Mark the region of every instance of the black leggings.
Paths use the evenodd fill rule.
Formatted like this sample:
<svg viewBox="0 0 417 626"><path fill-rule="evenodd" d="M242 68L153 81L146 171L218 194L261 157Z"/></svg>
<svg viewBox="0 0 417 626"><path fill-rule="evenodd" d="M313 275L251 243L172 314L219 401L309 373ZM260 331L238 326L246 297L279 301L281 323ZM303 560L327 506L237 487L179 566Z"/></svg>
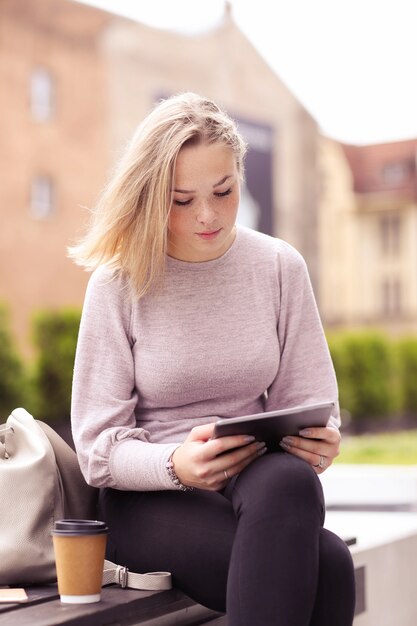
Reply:
<svg viewBox="0 0 417 626"><path fill-rule="evenodd" d="M125 492L109 489L102 490L100 499L101 513L110 528L108 558L139 572L168 570L172 572L174 585L198 602L210 608L227 613L229 626L352 626L355 601L354 572L350 552L341 539L322 527L324 519L324 505L321 483L310 465L286 452L265 454L255 461L229 483L224 492L188 491Z"/></svg>

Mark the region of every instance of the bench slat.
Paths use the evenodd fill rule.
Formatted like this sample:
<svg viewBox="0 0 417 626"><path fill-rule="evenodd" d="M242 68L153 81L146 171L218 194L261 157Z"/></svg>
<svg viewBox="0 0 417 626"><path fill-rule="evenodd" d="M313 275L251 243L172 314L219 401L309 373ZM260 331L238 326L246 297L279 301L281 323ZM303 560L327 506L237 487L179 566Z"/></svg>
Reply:
<svg viewBox="0 0 417 626"><path fill-rule="evenodd" d="M14 621L21 626L99 626L112 623L127 624L140 624L144 626L172 624L181 625L204 623L220 614L199 605L176 589L161 592L143 591L128 589L121 589L118 585L102 588L102 601L98 603L80 605L62 604L56 594L56 590L45 590L46 596L28 589L28 594L36 598L33 602L22 604L6 605L0 615L0 626L9 626Z"/></svg>

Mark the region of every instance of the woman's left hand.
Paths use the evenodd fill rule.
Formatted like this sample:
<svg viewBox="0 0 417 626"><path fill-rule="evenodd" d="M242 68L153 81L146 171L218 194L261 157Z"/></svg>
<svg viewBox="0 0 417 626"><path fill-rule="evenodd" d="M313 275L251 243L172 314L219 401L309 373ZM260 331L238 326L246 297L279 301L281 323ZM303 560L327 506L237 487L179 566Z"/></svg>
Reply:
<svg viewBox="0 0 417 626"><path fill-rule="evenodd" d="M331 465L334 459L339 453L341 437L339 430L333 426L325 427L311 427L299 431L299 436L286 436L281 440L280 445L284 450L306 461L313 467L317 474L320 474Z"/></svg>

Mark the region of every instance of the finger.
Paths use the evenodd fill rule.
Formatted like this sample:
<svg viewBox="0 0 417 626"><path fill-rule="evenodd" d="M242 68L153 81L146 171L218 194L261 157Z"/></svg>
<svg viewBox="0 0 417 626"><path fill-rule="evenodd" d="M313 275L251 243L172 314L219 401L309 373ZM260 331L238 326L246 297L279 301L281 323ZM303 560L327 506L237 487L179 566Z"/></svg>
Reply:
<svg viewBox="0 0 417 626"><path fill-rule="evenodd" d="M333 460L339 453L339 442L333 444L326 442L323 440L318 441L295 437L285 437L280 441L280 446L285 450L292 453L309 462L313 466L317 465L322 457Z"/></svg>
<svg viewBox="0 0 417 626"><path fill-rule="evenodd" d="M330 444L322 440L314 440L316 439L309 440L305 438L293 436L285 436L281 441L279 445L285 449L290 448L294 448L308 452L318 454L323 454L327 455L331 454L331 450L335 448L334 444Z"/></svg>
<svg viewBox="0 0 417 626"><path fill-rule="evenodd" d="M291 454L305 461L313 467L314 471L318 474L320 474L328 468L333 462L333 458L324 455L318 454L301 449L293 447L289 447L286 451Z"/></svg>
<svg viewBox="0 0 417 626"><path fill-rule="evenodd" d="M330 427L314 427L303 429L299 431L299 435L304 438L310 439L321 440L331 442L336 442L340 441L341 437L340 432L337 428L329 426Z"/></svg>
<svg viewBox="0 0 417 626"><path fill-rule="evenodd" d="M319 474L323 473L333 463L333 458L320 455L318 463L312 464L312 466L316 473Z"/></svg>
<svg viewBox="0 0 417 626"><path fill-rule="evenodd" d="M188 435L186 439L188 441L208 441L212 437L215 424L211 423L209 424L199 425L192 428Z"/></svg>
<svg viewBox="0 0 417 626"><path fill-rule="evenodd" d="M240 449L235 449L233 452L224 454L217 457L215 465L214 464L215 471L222 471L226 468L230 476L231 470L234 475L240 471L255 458L263 454L267 449L264 442L255 442Z"/></svg>
<svg viewBox="0 0 417 626"><path fill-rule="evenodd" d="M267 451L266 445L262 449L256 448L254 452L249 456L247 456L239 462L233 465L229 465L225 466L225 459L229 462L232 455L226 455L222 460L223 467L217 467L214 471L213 466L210 470L204 477L203 481L199 481L199 483L195 483L195 486L212 491L218 491L225 488L231 478L232 478L238 474L248 465Z"/></svg>
<svg viewBox="0 0 417 626"><path fill-rule="evenodd" d="M258 458L267 452L267 448L263 443L263 445L258 442L254 445L254 451L248 456L236 463L220 470L225 478L227 474L227 480L240 473L246 467L251 464L254 460Z"/></svg>
<svg viewBox="0 0 417 626"><path fill-rule="evenodd" d="M217 455L212 452L208 454L207 450L216 441L204 442L188 441L178 447L174 453L173 461L175 462L176 472L182 483L188 486L211 490L221 489L227 481L224 473L224 469L232 468L230 476L234 475L255 458L259 449L259 442L254 442L239 448L234 445L234 450L223 455ZM242 436L229 438L236 444L236 440L241 440Z"/></svg>
<svg viewBox="0 0 417 626"><path fill-rule="evenodd" d="M208 441L206 448L214 456L216 456L228 453L230 450L239 449L255 442L255 437L251 435L235 435L233 436L229 436L221 437Z"/></svg>
<svg viewBox="0 0 417 626"><path fill-rule="evenodd" d="M280 443L281 444L294 447L318 454L322 454L333 457L339 454L340 443L341 439L340 434L337 430L335 434L331 433L331 438L323 438L319 439L313 438L309 439L305 437L287 436L282 439ZM328 430L334 430L333 428Z"/></svg>

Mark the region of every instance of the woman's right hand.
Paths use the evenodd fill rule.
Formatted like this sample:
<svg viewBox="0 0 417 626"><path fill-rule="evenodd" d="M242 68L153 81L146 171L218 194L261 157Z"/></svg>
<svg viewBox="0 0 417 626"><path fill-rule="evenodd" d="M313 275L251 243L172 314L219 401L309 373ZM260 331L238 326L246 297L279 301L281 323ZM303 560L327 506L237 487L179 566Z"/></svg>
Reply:
<svg viewBox="0 0 417 626"><path fill-rule="evenodd" d="M213 491L217 491L224 488L230 478L238 474L248 465L266 451L265 443L254 441L254 437L243 435L228 436L215 439L211 439L215 424L208 424L193 428L182 445L175 450L172 459L176 473L181 483L187 486Z"/></svg>

